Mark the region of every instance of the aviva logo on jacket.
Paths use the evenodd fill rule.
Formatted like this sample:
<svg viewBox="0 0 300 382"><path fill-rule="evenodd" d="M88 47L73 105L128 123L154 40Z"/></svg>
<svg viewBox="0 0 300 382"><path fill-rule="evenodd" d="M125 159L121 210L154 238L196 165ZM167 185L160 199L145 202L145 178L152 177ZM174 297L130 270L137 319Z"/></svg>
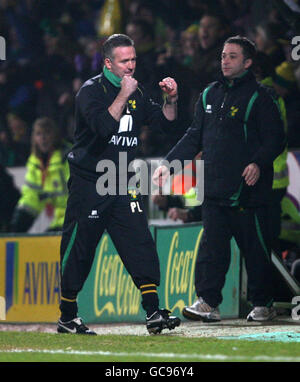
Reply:
<svg viewBox="0 0 300 382"><path fill-rule="evenodd" d="M132 131L133 123L133 119L131 113L130 115L130 110L131 110L136 108L136 104L135 101L131 101L130 105L130 109L127 105L126 113L121 117L119 124L118 134L126 133ZM138 145L138 141L137 137L133 136L117 135L113 135L108 143L117 146L123 146L131 147L136 146Z"/></svg>
<svg viewBox="0 0 300 382"><path fill-rule="evenodd" d="M0 266L2 270L2 280L0 284L0 296L4 297L5 305L6 320L12 322L16 321L31 322L47 322L58 319L58 307L60 300L60 294L59 249L60 236L48 237L21 237L13 241L7 238L0 238Z"/></svg>

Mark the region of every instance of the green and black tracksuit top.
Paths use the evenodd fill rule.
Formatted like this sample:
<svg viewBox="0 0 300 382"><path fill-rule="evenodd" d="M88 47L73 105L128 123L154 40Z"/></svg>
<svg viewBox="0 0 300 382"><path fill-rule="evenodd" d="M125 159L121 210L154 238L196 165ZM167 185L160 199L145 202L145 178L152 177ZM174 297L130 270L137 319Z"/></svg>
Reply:
<svg viewBox="0 0 300 382"><path fill-rule="evenodd" d="M248 71L230 84L222 75L219 80L210 84L201 94L196 104L193 122L177 145L169 152L165 159L171 162L173 159L192 160L201 150L204 163L204 200L219 205L230 206L253 207L263 205L268 202L272 187L273 175L273 163L275 159L284 149L285 137L283 124L275 96L273 97L269 89L257 82L252 72ZM261 173L259 180L254 186L247 186L242 175L245 168L249 163L255 163L259 166Z"/></svg>
<svg viewBox="0 0 300 382"><path fill-rule="evenodd" d="M77 94L75 102L75 121L74 144L68 156L71 172L79 175L88 180L95 181L100 175L106 171L97 171L97 165L101 160L112 161L116 166L117 175L119 170L119 152L127 153L127 158L128 164L135 159L139 142L140 130L142 126L147 125L154 129L154 134L164 134L169 131L169 128L174 126L174 122L168 121L163 114L161 106L154 102L140 84L137 89L129 98L120 121L116 121L111 115L108 110L109 106L113 103L120 90L120 85L112 82L102 72L101 74L85 82Z"/></svg>

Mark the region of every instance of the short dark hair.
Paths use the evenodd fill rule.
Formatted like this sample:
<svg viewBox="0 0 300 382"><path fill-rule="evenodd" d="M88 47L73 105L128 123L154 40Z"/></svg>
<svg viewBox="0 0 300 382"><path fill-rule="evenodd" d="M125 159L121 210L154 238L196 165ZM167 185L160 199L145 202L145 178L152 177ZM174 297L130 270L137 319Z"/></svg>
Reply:
<svg viewBox="0 0 300 382"><path fill-rule="evenodd" d="M250 59L254 60L256 56L257 51L256 48L255 43L246 37L238 35L236 36L230 37L224 42L224 46L226 44L236 44L242 47L244 58L246 59Z"/></svg>
<svg viewBox="0 0 300 382"><path fill-rule="evenodd" d="M103 56L104 60L106 58L110 58L108 59L113 60L113 50L117 47L123 47L134 46L134 42L129 36L122 34L113 34L105 41L102 47Z"/></svg>

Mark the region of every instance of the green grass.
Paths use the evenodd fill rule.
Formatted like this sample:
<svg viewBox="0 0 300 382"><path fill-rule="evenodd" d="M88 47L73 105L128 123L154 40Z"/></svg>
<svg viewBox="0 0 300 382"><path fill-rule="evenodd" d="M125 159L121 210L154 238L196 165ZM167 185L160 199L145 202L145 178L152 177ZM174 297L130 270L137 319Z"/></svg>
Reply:
<svg viewBox="0 0 300 382"><path fill-rule="evenodd" d="M223 340L215 338L192 338L180 337L168 334L153 336L111 335L86 336L78 335L25 332L0 332L0 362L197 362L220 361L229 362L286 361L300 361L300 348L299 343L267 342L261 341L231 340Z"/></svg>

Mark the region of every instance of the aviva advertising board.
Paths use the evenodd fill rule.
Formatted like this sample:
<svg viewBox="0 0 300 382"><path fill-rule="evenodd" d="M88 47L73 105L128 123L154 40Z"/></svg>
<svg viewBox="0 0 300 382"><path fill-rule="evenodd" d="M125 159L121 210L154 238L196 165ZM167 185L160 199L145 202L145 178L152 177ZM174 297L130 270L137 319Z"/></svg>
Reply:
<svg viewBox="0 0 300 382"><path fill-rule="evenodd" d="M59 249L61 236L40 236L6 237L0 238L0 306L5 310L6 322L56 322L59 316L58 308L60 300L59 277ZM82 291L78 295L79 315L87 322L93 323L112 322L144 322L145 314L141 306L140 292L135 286L119 257L117 252L108 234L104 234L98 245L92 269ZM151 226L150 229L155 240L160 259L161 283L158 289L160 305L180 315L183 306L192 304L195 298L194 281L195 262L203 230L201 224L188 224L168 226ZM239 252L234 240L232 246L232 260L223 291L224 300L220 308L223 317L238 317L239 311L239 287L240 269ZM3 319L4 312L0 313L0 319Z"/></svg>
<svg viewBox="0 0 300 382"><path fill-rule="evenodd" d="M6 321L13 322L52 322L57 320L59 314L58 307L60 299L59 276L59 252L60 236L29 236L23 237L18 237L0 238L0 268L1 272L0 283L0 295L5 301L5 315Z"/></svg>

